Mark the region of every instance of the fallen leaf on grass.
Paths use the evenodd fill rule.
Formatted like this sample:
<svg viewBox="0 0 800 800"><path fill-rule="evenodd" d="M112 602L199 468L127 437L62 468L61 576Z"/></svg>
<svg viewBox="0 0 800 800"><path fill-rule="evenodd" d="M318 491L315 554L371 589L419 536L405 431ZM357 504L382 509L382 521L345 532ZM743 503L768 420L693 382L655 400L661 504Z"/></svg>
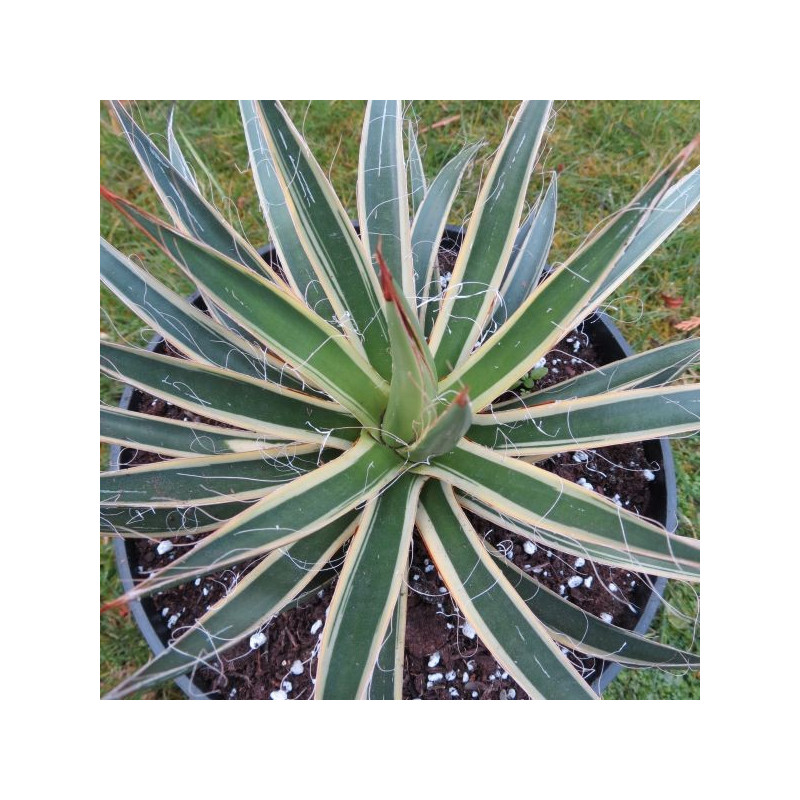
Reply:
<svg viewBox="0 0 800 800"><path fill-rule="evenodd" d="M681 331L690 331L700 327L700 317L696 316L682 321L673 323L674 328Z"/></svg>
<svg viewBox="0 0 800 800"><path fill-rule="evenodd" d="M666 307L671 309L675 309L680 308L683 304L683 297L678 296L678 297L671 296L666 294L662 294L661 296L663 300Z"/></svg>
<svg viewBox="0 0 800 800"><path fill-rule="evenodd" d="M441 119L429 126L424 127L419 129L419 133L423 133L428 131L428 130L440 128L459 120L461 118L461 114L456 114L451 116Z"/></svg>

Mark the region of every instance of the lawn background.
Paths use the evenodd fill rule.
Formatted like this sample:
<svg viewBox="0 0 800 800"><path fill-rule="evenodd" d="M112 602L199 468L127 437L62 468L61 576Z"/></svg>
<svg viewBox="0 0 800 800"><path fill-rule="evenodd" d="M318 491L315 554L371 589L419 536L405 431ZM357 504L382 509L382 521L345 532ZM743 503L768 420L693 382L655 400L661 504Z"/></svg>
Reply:
<svg viewBox="0 0 800 800"><path fill-rule="evenodd" d="M559 170L559 208L550 263L563 261L598 223L625 203L674 154L700 132L698 101L557 101L529 198L532 203L542 185L541 172ZM647 349L687 337L674 324L699 316L699 212L695 212L609 301L606 308L635 350ZM175 125L202 188L233 224L257 247L268 242L251 176L237 105L229 101L192 101L178 104ZM420 127L419 142L429 178L465 144L481 140L487 142L463 183L449 222L464 225L478 187L517 101L413 101L409 111ZM364 102L294 101L285 104L352 217L356 217L355 183ZM122 136L117 133L105 105L100 106L101 182L111 190L158 214L162 213L156 197ZM113 612L101 615L101 691L105 691L147 660L149 652L130 617ZM625 670L604 695L608 699L687 699L699 697L699 674ZM652 629L660 641L697 651L699 647L699 608L696 588L670 582L666 595L667 607L658 614ZM673 441L679 492L679 533L699 537L699 436ZM169 286L185 295L193 289L158 253L107 208L101 208L101 233L117 248L140 259ZM105 290L101 290L101 336L144 347L153 334ZM133 102L134 117L164 150L169 102ZM113 563L112 544L104 540L100 548L101 602L112 599L120 590ZM101 377L101 402L117 404L121 386ZM183 696L171 685L139 696L177 700ZM683 298L679 308L667 307L664 297ZM107 463L106 447L101 449L101 466ZM192 150L201 156L202 164L193 159Z"/></svg>

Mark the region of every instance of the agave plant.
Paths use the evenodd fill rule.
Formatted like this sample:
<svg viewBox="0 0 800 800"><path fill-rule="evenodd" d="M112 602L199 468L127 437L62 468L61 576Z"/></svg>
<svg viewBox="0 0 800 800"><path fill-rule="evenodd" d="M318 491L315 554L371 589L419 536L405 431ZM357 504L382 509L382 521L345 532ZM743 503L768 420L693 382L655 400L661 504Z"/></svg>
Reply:
<svg viewBox="0 0 800 800"><path fill-rule="evenodd" d="M101 276L105 285L184 358L101 342L102 373L226 426L170 420L111 407L101 407L102 439L170 458L101 475L102 529L127 537L174 537L176 518L187 532L206 534L195 547L140 583L124 600L136 599L241 562L258 562L232 592L109 695L119 697L184 673L249 637L291 602L316 587L335 556L344 555L319 647L315 698L400 698L409 550L415 528L458 608L500 664L532 698L589 699L596 695L566 659L562 645L635 666L695 667L697 657L614 626L574 606L505 560L476 534L466 510L543 545L605 564L687 581L699 579L699 545L536 466L552 454L696 431L699 423L699 385L673 382L697 357L700 340L686 340L627 358L546 389L511 392L555 343L593 313L698 204L699 169L680 177L692 147L687 147L561 265L545 270L556 215L556 174L528 215L522 211L552 104L536 100L521 103L485 175L446 290L441 288L437 254L454 197L477 147L466 148L427 182L412 127L406 130L399 101L376 101L366 104L358 176L358 232L285 109L276 101L244 101L240 107L255 186L280 267L270 266L203 195L170 127L164 155L121 104L112 104L120 125L172 221L165 222L103 188L103 196L172 260L198 288L208 312L204 314L101 239Z"/></svg>

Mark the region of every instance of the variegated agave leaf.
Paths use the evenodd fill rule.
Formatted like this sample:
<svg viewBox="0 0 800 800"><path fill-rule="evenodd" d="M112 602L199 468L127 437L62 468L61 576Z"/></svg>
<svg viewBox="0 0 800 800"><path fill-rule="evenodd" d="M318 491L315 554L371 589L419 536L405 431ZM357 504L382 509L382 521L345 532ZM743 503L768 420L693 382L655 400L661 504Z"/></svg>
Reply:
<svg viewBox="0 0 800 800"><path fill-rule="evenodd" d="M252 569L237 586L108 696L121 697L185 673L250 637L285 607L331 578L331 559L341 558L336 585L319 645L314 698L400 698L402 691L409 553L415 529L458 608L500 664L532 698L589 699L597 696L564 656L565 645L636 666L696 668L697 657L632 633L577 609L501 558L477 534L468 512L524 537L605 563L687 581L699 581L699 543L543 470L536 462L556 453L691 433L699 429L699 385L674 382L699 356L699 340L678 341L543 389L501 398L561 337L593 313L698 204L700 168L680 177L695 144L682 151L562 265L545 271L555 227L557 187L554 173L528 215L522 213L552 112L549 100L520 104L482 182L448 287L439 289L437 253L460 182L480 145L467 146L433 176L426 175L418 136L398 101L370 101L365 108L357 180L358 231L295 123L279 101L243 101L238 105L266 233L280 259L280 271L270 266L200 190L195 148L184 149L171 112L164 154L122 104L112 104L122 129L165 210L164 220L104 187L102 197L197 286L211 315L199 312L121 250L101 240L101 278L107 287L182 358L103 341L100 370L109 377L155 395L208 421L168 420L125 409L101 408L102 440L156 454L162 460L101 475L102 531L161 540L184 530L203 535L197 543L120 599L129 602L248 561Z"/></svg>

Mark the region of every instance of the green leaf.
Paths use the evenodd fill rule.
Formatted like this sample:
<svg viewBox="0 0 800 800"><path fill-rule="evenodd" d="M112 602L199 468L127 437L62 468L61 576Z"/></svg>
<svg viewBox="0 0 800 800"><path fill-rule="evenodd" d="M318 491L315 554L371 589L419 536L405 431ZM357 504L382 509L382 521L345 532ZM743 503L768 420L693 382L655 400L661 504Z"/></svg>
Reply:
<svg viewBox="0 0 800 800"><path fill-rule="evenodd" d="M501 284L499 301L495 307L492 319L492 327L496 329L502 325L522 304L539 282L554 237L557 202L557 173L552 172L550 183L542 201L531 214L532 219L526 235Z"/></svg>
<svg viewBox="0 0 800 800"><path fill-rule="evenodd" d="M409 171L411 192L410 192L412 211L412 215L416 216L418 210L427 192L427 185L422 158L420 153L415 126L409 121L407 126L409 155Z"/></svg>
<svg viewBox="0 0 800 800"><path fill-rule="evenodd" d="M124 505L132 506L171 507L182 505L208 505L261 498L274 489L314 470L334 457L335 451L319 451L308 445L300 447L287 445L282 454L266 455L259 452L171 459L121 470L112 470L100 474L100 501L118 507Z"/></svg>
<svg viewBox="0 0 800 800"><path fill-rule="evenodd" d="M492 404L492 411L506 411L554 401L575 399L620 390L638 387L642 388L663 385L676 378L699 359L700 338L679 341L651 350L645 353L632 355L599 367L563 382L518 398Z"/></svg>
<svg viewBox="0 0 800 800"><path fill-rule="evenodd" d="M185 180L199 193L199 188L196 180L186 160L178 142L174 134L174 120L175 104L173 104L169 113L167 129L168 154L170 163Z"/></svg>
<svg viewBox="0 0 800 800"><path fill-rule="evenodd" d="M143 214L120 198L110 196L110 200L122 210L131 215L135 222L150 232L153 239L204 293L212 307L224 316L225 323L243 335L270 347L287 361L302 360L302 367L288 367L271 356L261 356L267 363L268 374L274 378L288 370L298 373L298 378L313 382L312 370L304 369L313 356L320 362L319 351L327 344L349 360L355 360L360 374L355 382L363 382L365 376L375 385L379 393L386 390L385 385L360 354L349 347L337 329L326 323L304 305L302 301L280 287L265 281L231 260L153 219L147 220ZM259 295L255 316L260 327L254 326L252 317L242 317L241 308L253 307L252 291ZM267 309L274 324L272 328L263 324ZM353 369L345 369L341 377L352 376ZM285 383L297 384L294 379L282 379ZM335 397L336 391L329 385L328 389ZM330 365L333 370L337 366L334 359Z"/></svg>
<svg viewBox="0 0 800 800"><path fill-rule="evenodd" d="M345 211L321 168L311 154L305 142L277 101L259 101L257 109L261 119L265 142L274 163L298 235L327 297L331 300L339 322L352 344L365 352L370 363L385 380L391 375L387 326L382 311L377 277Z"/></svg>
<svg viewBox="0 0 800 800"><path fill-rule="evenodd" d="M403 115L400 101L368 101L366 109L361 140L358 176L358 210L361 238L366 250L366 258L369 262L380 245L392 275L408 301L413 302L415 295L411 254L409 247L409 212L406 167L403 149Z"/></svg>
<svg viewBox="0 0 800 800"><path fill-rule="evenodd" d="M441 384L441 389L456 389L465 384L470 386L475 406L479 410L508 389L568 331L574 328L596 308L597 293L654 205L658 202L677 173L682 168L691 151L688 147L665 169L656 176L629 205L536 288L514 315L481 347L477 350Z"/></svg>
<svg viewBox="0 0 800 800"><path fill-rule="evenodd" d="M699 656L664 645L608 623L578 607L541 584L521 570L496 551L490 552L505 577L514 588L531 611L549 630L559 643L578 650L583 653L634 666L658 666L662 667L699 668Z"/></svg>
<svg viewBox="0 0 800 800"><path fill-rule="evenodd" d="M526 387L531 386L537 381L541 379L547 375L549 371L548 367L533 368L524 378L524 384Z"/></svg>
<svg viewBox="0 0 800 800"><path fill-rule="evenodd" d="M172 562L152 578L140 584L133 596L147 594L258 555L298 540L374 497L403 471L404 463L390 450L364 435L355 446L337 458L277 489L204 539L188 554Z"/></svg>
<svg viewBox="0 0 800 800"><path fill-rule="evenodd" d="M390 622L389 629L386 634L373 670L368 689L368 700L402 700L405 653L405 636L407 616L407 601L408 589L407 580L402 580L399 593ZM405 577L408 573L408 557L399 572Z"/></svg>
<svg viewBox="0 0 800 800"><path fill-rule="evenodd" d="M598 395L576 400L547 402L543 405L530 404L520 409L475 415L475 423L465 435L472 441L499 451L507 451L519 456L539 456L589 447L593 448L657 438L699 430L700 394L699 384L667 388L636 389Z"/></svg>
<svg viewBox="0 0 800 800"><path fill-rule="evenodd" d="M429 350L420 330L416 319L394 285L394 280L384 260L380 247L376 253L379 262L389 330L393 367L388 403L381 425L381 433L384 443L393 448L411 445L428 425L435 411L436 379Z"/></svg>
<svg viewBox="0 0 800 800"><path fill-rule="evenodd" d="M235 585L234 589L174 642L133 675L126 679L107 695L108 699L120 698L151 685L157 684L184 673L222 653L261 628L308 586L352 532L357 514L350 513L287 548L274 551Z"/></svg>
<svg viewBox="0 0 800 800"><path fill-rule="evenodd" d="M417 476L406 474L386 489L366 506L346 557L327 616L320 649L316 681L316 699L358 699L364 696L394 610L397 604L401 584L406 576L402 569L407 563L419 491L424 481Z"/></svg>
<svg viewBox="0 0 800 800"><path fill-rule="evenodd" d="M524 537L539 545L613 567L621 567L640 572L672 578L687 579L687 569L669 556L664 557L652 554L635 553L626 549L617 549L574 537L554 532L543 527L547 522L537 525L525 523L499 510L490 504L459 492L459 501L463 508L475 514L484 520Z"/></svg>
<svg viewBox="0 0 800 800"><path fill-rule="evenodd" d="M507 276L522 248L533 223L540 209L541 205L542 195L540 194L537 198L532 207L517 230L512 249L507 264L505 272L505 276Z"/></svg>
<svg viewBox="0 0 800 800"><path fill-rule="evenodd" d="M365 425L377 426L384 411L388 394L386 384L357 351L353 349L340 333L311 312L302 302L287 291L267 282L212 250L186 239L180 246L186 268L193 278L213 299L215 303L240 324L259 338L300 373L344 406Z"/></svg>
<svg viewBox="0 0 800 800"><path fill-rule="evenodd" d="M447 409L425 430L413 446L405 450L408 460L413 463L427 461L431 458L452 451L470 427L473 417L467 392L463 389Z"/></svg>
<svg viewBox="0 0 800 800"><path fill-rule="evenodd" d="M100 247L100 272L103 283L138 316L176 348L199 362L219 366L253 377L276 382L289 382L296 388L302 385L281 370L276 360L268 357L267 353L215 321L159 282L101 238Z"/></svg>
<svg viewBox="0 0 800 800"><path fill-rule="evenodd" d="M101 186L101 197L112 205L127 221L144 234L192 281L192 276L187 270L179 245L188 239L184 234L168 225L158 218L146 212ZM210 314L229 334L234 334L235 340L242 339L247 341L260 352L264 350L264 344L234 321L214 304L213 300L201 293L202 298ZM268 354L261 358L267 362L267 370L271 369L276 359Z"/></svg>
<svg viewBox="0 0 800 800"><path fill-rule="evenodd" d="M569 663L541 623L530 611L496 565L460 508L451 490L438 482L430 481L423 490L418 518L418 525L429 553L460 611L476 631L483 644L530 696L551 699L597 699L590 688Z"/></svg>
<svg viewBox="0 0 800 800"><path fill-rule="evenodd" d="M199 423L193 423L115 408L100 406L100 440L167 456L217 455L250 451L260 451L270 453L286 446L286 442L267 440L255 433Z"/></svg>
<svg viewBox="0 0 800 800"><path fill-rule="evenodd" d="M430 465L419 465L418 472L444 480L509 516L578 540L636 553L665 557L684 568L688 580L699 575L699 542L671 534L591 491L564 480L538 467L496 453L463 439L455 451L433 459Z"/></svg>
<svg viewBox="0 0 800 800"><path fill-rule="evenodd" d="M202 197L193 182L186 179L179 169L175 168L134 121L122 104L117 101L111 101L112 107L138 160L176 225L183 231L270 280L276 279L256 250L224 220L217 210Z"/></svg>
<svg viewBox="0 0 800 800"><path fill-rule="evenodd" d="M450 372L469 355L485 324L511 250L529 179L551 107L550 101L526 101L521 106L495 157L488 176L481 189L430 339L440 378Z"/></svg>
<svg viewBox="0 0 800 800"><path fill-rule="evenodd" d="M262 126L263 122L254 101L239 101L250 158L250 163L262 210L283 269L294 291L317 315L331 323L335 321L335 312L320 283L299 236L287 205L287 200L267 145Z"/></svg>
<svg viewBox="0 0 800 800"><path fill-rule="evenodd" d="M678 226L696 207L700 199L700 167L697 167L668 190L656 205L644 224L634 237L623 254L603 281L592 302L599 303L624 281Z"/></svg>
<svg viewBox="0 0 800 800"><path fill-rule="evenodd" d="M185 409L217 421L280 439L322 444L343 449L358 436L359 424L335 404L216 367L194 364L185 360L101 342L101 370L110 377L130 384Z"/></svg>
<svg viewBox="0 0 800 800"><path fill-rule="evenodd" d="M464 173L477 151L482 145L478 143L463 150L447 163L435 178L415 216L411 232L411 237L416 293L420 307L420 319L426 335L430 333L438 312L441 290L437 259L442 237L453 202Z"/></svg>
<svg viewBox="0 0 800 800"><path fill-rule="evenodd" d="M158 508L147 506L136 507L105 505L101 506L100 527L101 533L112 533L123 537L134 538L146 537L155 538L200 534L215 530L222 523L234 517L251 506L254 501L236 501L208 506L181 506Z"/></svg>

